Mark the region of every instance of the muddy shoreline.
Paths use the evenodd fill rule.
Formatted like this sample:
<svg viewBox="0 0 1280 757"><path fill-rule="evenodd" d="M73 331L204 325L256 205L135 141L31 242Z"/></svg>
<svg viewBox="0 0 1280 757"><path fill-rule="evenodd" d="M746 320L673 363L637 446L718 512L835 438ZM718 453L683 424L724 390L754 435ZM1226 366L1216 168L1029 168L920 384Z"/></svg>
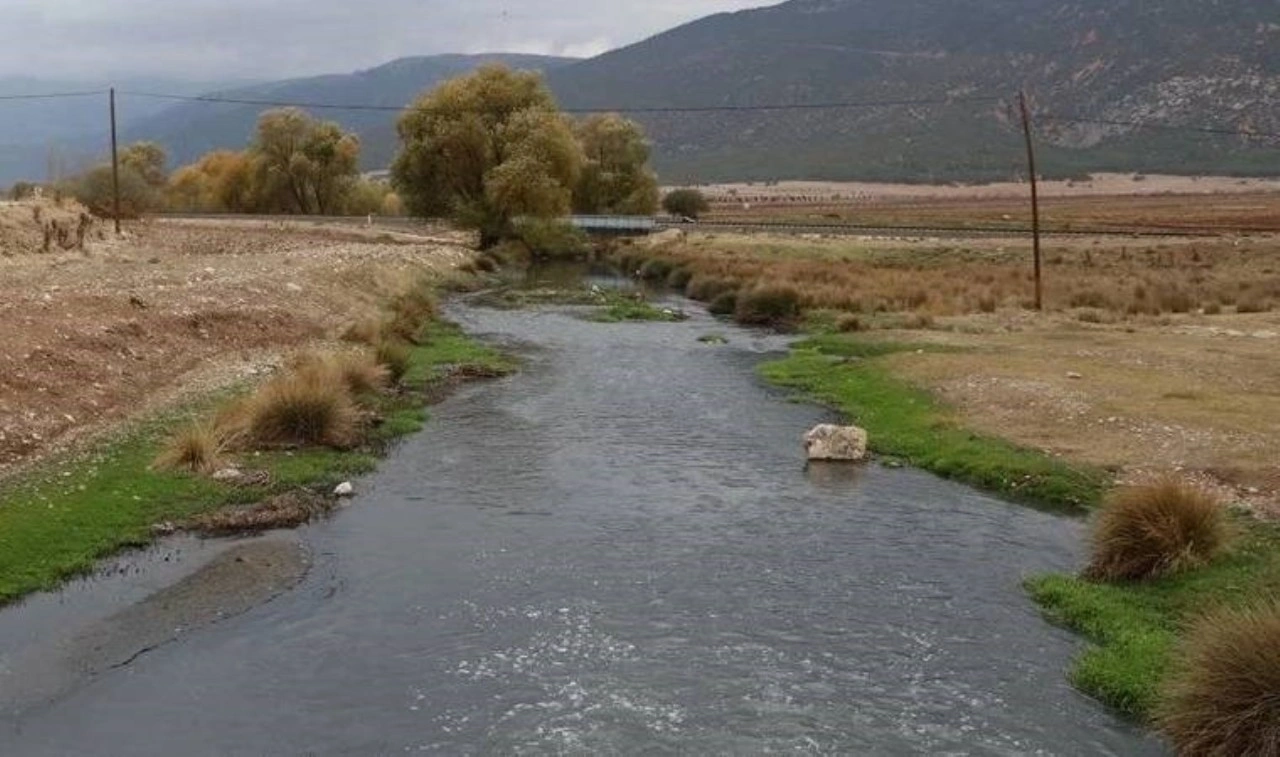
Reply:
<svg viewBox="0 0 1280 757"><path fill-rule="evenodd" d="M129 665L147 653L267 603L298 585L312 566L310 548L299 534L275 532L257 537L199 543L185 537L173 537L145 550L106 562L96 576L83 579L59 592L40 595L3 611L10 616L0 660L0 712L14 716L34 707L49 704L98 676ZM137 600L139 590L152 592Z"/></svg>

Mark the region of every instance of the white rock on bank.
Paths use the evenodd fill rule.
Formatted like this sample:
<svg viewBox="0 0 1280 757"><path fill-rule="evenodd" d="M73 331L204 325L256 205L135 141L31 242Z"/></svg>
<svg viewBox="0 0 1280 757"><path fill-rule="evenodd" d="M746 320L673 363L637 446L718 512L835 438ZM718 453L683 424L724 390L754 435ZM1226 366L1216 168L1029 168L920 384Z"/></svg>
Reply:
<svg viewBox="0 0 1280 757"><path fill-rule="evenodd" d="M341 497L350 497L354 495L354 485L350 482L343 482L336 487L334 491L334 496Z"/></svg>
<svg viewBox="0 0 1280 757"><path fill-rule="evenodd" d="M868 436L866 431L855 426L840 426L825 424L815 427L804 436L804 446L811 461L823 461L857 462L867 459Z"/></svg>

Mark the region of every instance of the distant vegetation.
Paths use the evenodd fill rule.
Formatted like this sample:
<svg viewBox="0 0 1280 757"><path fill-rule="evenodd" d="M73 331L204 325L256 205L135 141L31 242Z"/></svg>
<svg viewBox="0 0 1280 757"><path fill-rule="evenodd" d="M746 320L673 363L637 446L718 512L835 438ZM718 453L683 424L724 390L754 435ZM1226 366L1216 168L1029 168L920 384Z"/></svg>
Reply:
<svg viewBox="0 0 1280 757"><path fill-rule="evenodd" d="M671 191L664 198L662 203L664 210L672 215L697 219L701 214L707 212L710 208L709 202L703 193L698 190L685 188Z"/></svg>
<svg viewBox="0 0 1280 757"><path fill-rule="evenodd" d="M232 213L346 215L382 214L399 215L403 207L387 183L362 179L358 172L360 142L354 135L343 131L336 123L319 121L297 108L271 110L261 115L254 140L242 151L218 150L169 174L167 153L156 143L140 142L122 148L119 157L120 212L126 219L157 211ZM114 188L111 162L105 161L56 185L52 190L76 197L97 216L111 217L114 212ZM15 198L35 192L33 185L19 184L11 192Z"/></svg>
<svg viewBox="0 0 1280 757"><path fill-rule="evenodd" d="M420 98L397 124L402 148L392 168L393 183L412 214L428 217L450 216L457 224L479 231L484 249L518 235L519 222L563 216L574 210L581 212L652 214L658 203L657 179L647 167L649 151L639 126L615 115L596 116L575 124L561 115L540 74L491 65L447 82Z"/></svg>
<svg viewBox="0 0 1280 757"><path fill-rule="evenodd" d="M260 117L254 140L243 152L215 151L176 171L169 184L167 208L186 211L339 215L359 215L397 210L399 206L387 185L361 179L358 172L360 143L355 135L344 131L334 122L320 122L297 108L270 110Z"/></svg>

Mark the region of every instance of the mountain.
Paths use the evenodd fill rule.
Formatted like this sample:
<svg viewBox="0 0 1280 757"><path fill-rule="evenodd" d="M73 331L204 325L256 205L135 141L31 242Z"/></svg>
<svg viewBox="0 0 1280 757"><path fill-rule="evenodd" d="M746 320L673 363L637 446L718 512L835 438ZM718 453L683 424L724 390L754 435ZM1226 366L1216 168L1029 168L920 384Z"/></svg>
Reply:
<svg viewBox="0 0 1280 757"><path fill-rule="evenodd" d="M528 55L494 54L486 55L446 55L405 58L366 71L281 81L213 93L209 96L237 100L367 105L386 107L401 107L441 81L467 72L484 63L499 62L515 68L549 72L571 63L576 59ZM243 148L251 138L264 105L184 102L153 116L139 120L123 130L121 137L124 141L153 140L167 146L173 166L186 163L211 150L221 148ZM383 168L391 162L395 151L394 114L385 111L335 110L314 110L316 116L336 120L360 134L363 142L362 161L367 168ZM134 108L148 98L123 97L123 108Z"/></svg>
<svg viewBox="0 0 1280 757"><path fill-rule="evenodd" d="M1128 121L1279 134L1280 20L1273 0L792 0L771 7L713 15L589 60L500 55L415 57L356 74L287 81L221 92L232 99L402 105L426 88L490 59L545 72L561 103L568 108L703 109L684 112L635 112L653 139L655 164L666 183L798 178L945 181L1006 179L1026 172L1015 95L1025 88L1036 121L1042 172L1060 177L1107 169L1146 172L1280 174L1280 141L1183 130L1136 129ZM185 162L214 147L241 147L247 142L262 106L184 102L125 126L123 139L154 139L168 146L176 162ZM385 168L396 151L393 112L317 110L362 134L366 168ZM760 111L750 106L783 104L810 106L833 103L883 103L877 107L813 107ZM157 102L125 96L121 105L127 117Z"/></svg>
<svg viewBox="0 0 1280 757"><path fill-rule="evenodd" d="M108 102L105 93L112 85L123 90L169 92L182 95L191 95L232 86L242 86L248 82L179 80L160 78L133 78L112 83L95 80L60 80L26 77L0 77L0 187L19 179L46 179L52 173L77 171L85 162L96 159L109 148ZM170 102L154 100L139 103L130 113L120 113L125 123L151 117L171 106ZM49 99L4 99L50 93L101 93L81 97Z"/></svg>
<svg viewBox="0 0 1280 757"><path fill-rule="evenodd" d="M862 178L940 180L1006 177L1023 167L1020 137L1012 105L1020 87L1028 91L1037 119L1064 114L1102 121L1146 121L1280 132L1280 114L1271 106L1280 91L1280 20L1273 3L1244 0L794 0L772 7L712 16L551 74L551 82L566 107L691 107L939 99L953 102L936 106L824 109L767 112L735 111L640 115L655 142L657 166L667 181L697 179ZM1099 124L1075 125L1039 120L1045 171L1062 175L1103 168L1197 172L1280 172L1279 152L1237 138ZM979 95L1001 98L994 102L960 102Z"/></svg>

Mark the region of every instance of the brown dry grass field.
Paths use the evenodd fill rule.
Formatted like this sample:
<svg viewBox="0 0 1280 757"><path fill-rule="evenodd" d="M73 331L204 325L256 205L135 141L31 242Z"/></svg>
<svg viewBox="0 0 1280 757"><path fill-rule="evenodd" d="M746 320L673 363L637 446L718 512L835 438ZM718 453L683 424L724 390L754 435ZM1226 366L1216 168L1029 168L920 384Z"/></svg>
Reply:
<svg viewBox="0 0 1280 757"><path fill-rule="evenodd" d="M947 345L957 350L912 352L886 358L900 376L928 388L954 406L968 426L1076 461L1113 468L1132 478L1175 469L1192 472L1231 490L1231 497L1280 514L1280 282L1280 234L1134 238L1127 236L1048 237L1045 250L1045 313L1034 313L1030 239L1009 238L871 238L695 233L679 242L656 246L652 252L679 264L695 278L727 280L742 288L765 284L794 288L807 312L825 311L842 329L868 332L866 338ZM1082 202L1078 209L1083 222L1141 217L1163 224L1189 218L1212 220L1241 217L1231 208L1265 206L1280 211L1280 195L1234 195L1230 197L1144 197ZM996 213L1004 199L963 201Z"/></svg>
<svg viewBox="0 0 1280 757"><path fill-rule="evenodd" d="M29 225L34 213L28 205L0 204L0 248L0 321L6 325L0 333L0 475L140 414L267 373L299 349L335 339L354 322L374 315L387 298L411 285L423 269L443 274L472 258L467 236L443 230L428 236L318 227L303 222L145 222L127 224L125 238L117 239L98 225L84 250L56 248L40 253L40 228ZM49 202L43 217L55 215Z"/></svg>
<svg viewBox="0 0 1280 757"><path fill-rule="evenodd" d="M781 185L770 187L717 187L710 190L713 204L708 220L735 221L787 221L813 223L852 223L894 225L981 226L1029 226L1031 215L1028 186L1014 184L971 187L914 187L907 185ZM1280 231L1280 184L1266 180L1148 178L1135 183L1131 177L1105 176L1086 183L1049 182L1042 187L1041 217L1046 229L1068 230L1153 229L1246 229L1256 231Z"/></svg>

